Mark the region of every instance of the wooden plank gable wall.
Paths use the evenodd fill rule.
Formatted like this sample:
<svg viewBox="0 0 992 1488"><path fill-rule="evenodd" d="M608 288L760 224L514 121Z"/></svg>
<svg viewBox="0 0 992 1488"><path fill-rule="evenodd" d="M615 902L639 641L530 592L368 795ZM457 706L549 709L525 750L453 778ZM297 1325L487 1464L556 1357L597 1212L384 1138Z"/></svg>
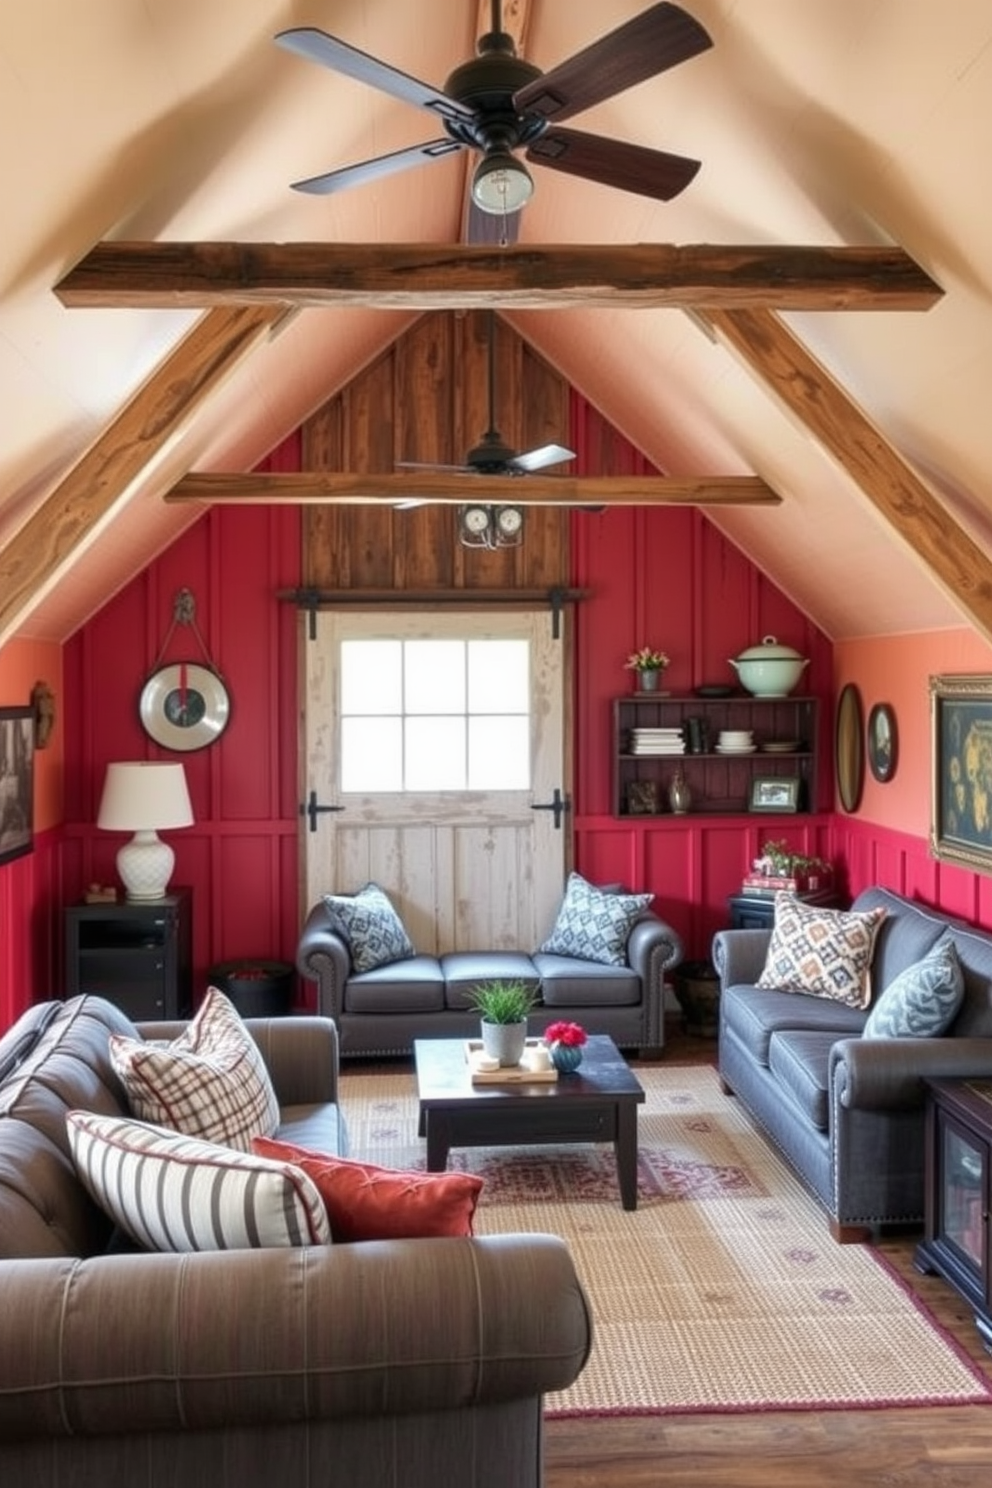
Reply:
<svg viewBox="0 0 992 1488"><path fill-rule="evenodd" d="M307 470L349 470L365 473L392 472L401 460L461 464L488 427L488 341L490 318L485 312L439 312L423 315L411 329L304 424L302 467ZM457 513L449 506L421 506L403 510L329 505L304 508L304 585L333 589L411 590L544 589L568 583L568 512L547 506L527 509L524 541L520 546L492 551L462 546L457 537ZM503 440L518 452L554 442L568 443L569 385L497 316L493 315L495 421ZM466 500L471 498L471 476L466 476Z"/></svg>

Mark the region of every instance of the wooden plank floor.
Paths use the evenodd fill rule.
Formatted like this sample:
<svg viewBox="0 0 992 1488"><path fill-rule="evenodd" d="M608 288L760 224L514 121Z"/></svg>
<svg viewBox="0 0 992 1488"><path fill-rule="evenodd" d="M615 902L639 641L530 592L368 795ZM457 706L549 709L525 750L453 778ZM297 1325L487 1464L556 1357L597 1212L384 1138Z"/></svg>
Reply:
<svg viewBox="0 0 992 1488"><path fill-rule="evenodd" d="M753 1488L916 1488L977 1488L992 1485L992 1406L671 1416L656 1418L549 1421L546 1430L546 1488ZM918 1274L912 1264L917 1235L882 1240L880 1248L992 1382L992 1356L982 1346L969 1310L942 1279ZM664 1063L711 1062L716 1054L712 1041L684 1037L676 1024L667 1037Z"/></svg>

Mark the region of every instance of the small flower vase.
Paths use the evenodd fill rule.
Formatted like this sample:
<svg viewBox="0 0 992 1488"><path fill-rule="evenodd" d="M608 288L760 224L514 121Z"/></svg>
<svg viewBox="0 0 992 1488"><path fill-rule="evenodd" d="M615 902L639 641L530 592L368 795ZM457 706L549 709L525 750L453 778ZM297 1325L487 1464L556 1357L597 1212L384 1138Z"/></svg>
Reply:
<svg viewBox="0 0 992 1488"><path fill-rule="evenodd" d="M570 1073L575 1071L582 1062L582 1048L578 1045L570 1045L557 1041L550 1044L550 1052L552 1063L560 1073Z"/></svg>
<svg viewBox="0 0 992 1488"><path fill-rule="evenodd" d="M638 690L644 692L657 692L659 684L659 680L662 674L661 669L643 669L636 672Z"/></svg>
<svg viewBox="0 0 992 1488"><path fill-rule="evenodd" d="M691 804L691 792L682 770L678 768L669 786L669 802L673 814L685 814L689 811Z"/></svg>

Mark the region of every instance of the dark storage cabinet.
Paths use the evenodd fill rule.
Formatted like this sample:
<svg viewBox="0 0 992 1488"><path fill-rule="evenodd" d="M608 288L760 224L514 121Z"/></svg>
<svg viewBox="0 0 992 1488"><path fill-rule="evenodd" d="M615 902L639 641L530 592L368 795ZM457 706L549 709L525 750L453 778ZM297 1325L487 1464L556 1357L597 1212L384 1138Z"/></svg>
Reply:
<svg viewBox="0 0 992 1488"><path fill-rule="evenodd" d="M928 1081L926 1128L926 1203L925 1236L917 1250L914 1264L922 1272L936 1272L949 1282L974 1310L976 1327L986 1347L992 1351L992 1288L990 1242L990 1201L992 1197L992 1081L985 1079Z"/></svg>
<svg viewBox="0 0 992 1488"><path fill-rule="evenodd" d="M135 1021L184 1018L191 1014L192 1002L191 890L180 888L158 901L85 904L70 906L65 914L67 996L88 992L106 997Z"/></svg>
<svg viewBox="0 0 992 1488"><path fill-rule="evenodd" d="M774 926L775 895L750 895L742 893L727 897L732 929L770 929ZM794 897L807 906L836 907L838 902L833 889L795 893Z"/></svg>

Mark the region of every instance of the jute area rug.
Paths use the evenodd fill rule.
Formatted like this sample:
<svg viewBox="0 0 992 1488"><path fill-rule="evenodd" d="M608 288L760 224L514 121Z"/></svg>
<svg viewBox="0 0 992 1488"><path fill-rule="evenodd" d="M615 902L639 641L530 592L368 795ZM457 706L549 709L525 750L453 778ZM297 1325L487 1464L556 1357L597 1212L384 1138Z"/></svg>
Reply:
<svg viewBox="0 0 992 1488"><path fill-rule="evenodd" d="M548 1416L619 1415L986 1403L992 1398L980 1374L876 1253L866 1246L839 1246L831 1239L824 1216L732 1097L722 1095L712 1068L671 1066L636 1070L648 1097L639 1114L639 1200L634 1213L620 1208L611 1146L455 1149L448 1166L480 1173L486 1181L476 1216L476 1233L549 1232L566 1238L592 1306L595 1344L588 1365L570 1390L546 1398ZM417 1109L413 1074L345 1074L341 1096L353 1156L397 1168L424 1168L424 1144L416 1137Z"/></svg>

